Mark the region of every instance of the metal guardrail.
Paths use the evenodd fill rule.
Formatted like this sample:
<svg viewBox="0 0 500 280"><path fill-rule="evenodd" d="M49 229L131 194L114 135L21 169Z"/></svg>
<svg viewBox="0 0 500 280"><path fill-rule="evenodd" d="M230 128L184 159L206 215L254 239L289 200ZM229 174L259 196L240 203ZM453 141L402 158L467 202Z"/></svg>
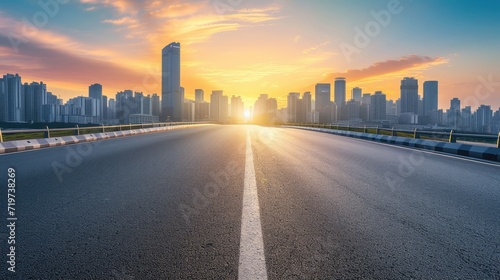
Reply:
<svg viewBox="0 0 500 280"><path fill-rule="evenodd" d="M51 135L58 134L57 136L61 136L62 134L71 135L79 135L82 133L103 133L117 131L137 129L159 127L171 126L186 125L203 124L208 122L167 122L165 123L158 123L136 124L129 124L106 126L102 124L99 126L85 127L81 127L77 125L73 128L49 128L47 125L45 129L26 129L8 130L4 130L0 129L0 142L4 142L4 136L11 135L17 135L23 136L43 133L43 138L50 138ZM9 141L24 139L24 137L19 137L19 139L15 139L15 137L10 137Z"/></svg>
<svg viewBox="0 0 500 280"><path fill-rule="evenodd" d="M490 134L478 134L456 133L453 129L448 132L442 131L427 131L415 129L413 130L400 130L392 128L390 129L386 128L372 127L363 126L365 127L346 126L323 124L299 123L291 123L291 125L306 127L310 127L325 128L348 131L378 134L409 137L417 139L424 139L445 141L451 143L456 143L457 139L466 140L471 140L476 142L496 144L496 148L500 148L500 132L498 135Z"/></svg>

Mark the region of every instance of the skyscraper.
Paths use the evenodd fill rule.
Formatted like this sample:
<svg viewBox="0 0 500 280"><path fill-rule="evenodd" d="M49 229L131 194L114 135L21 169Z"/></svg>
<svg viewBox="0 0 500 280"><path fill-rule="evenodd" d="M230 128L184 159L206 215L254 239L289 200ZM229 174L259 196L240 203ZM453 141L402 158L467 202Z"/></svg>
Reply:
<svg viewBox="0 0 500 280"><path fill-rule="evenodd" d="M162 53L162 116L161 120L182 121L182 116L183 102L180 84L180 43L174 42L163 48Z"/></svg>
<svg viewBox="0 0 500 280"><path fill-rule="evenodd" d="M460 99L456 98L453 98L450 102L450 109L448 112L448 124L455 128L459 127L461 124L461 103Z"/></svg>
<svg viewBox="0 0 500 280"><path fill-rule="evenodd" d="M317 112L318 110L319 116L319 123L331 123L331 84L325 83L323 84L316 84L315 89L315 108Z"/></svg>
<svg viewBox="0 0 500 280"><path fill-rule="evenodd" d="M346 82L345 78L341 77L339 77L335 79L334 93L334 101L337 105L338 107L342 106L346 104Z"/></svg>
<svg viewBox="0 0 500 280"><path fill-rule="evenodd" d="M4 80L3 78L0 78L0 121L6 121L8 120L7 103L7 99Z"/></svg>
<svg viewBox="0 0 500 280"><path fill-rule="evenodd" d="M337 121L342 120L346 120L348 119L346 106L346 82L345 78L341 77L339 77L335 79L334 91L334 95L335 99L334 102L336 106L336 115L335 117Z"/></svg>
<svg viewBox="0 0 500 280"><path fill-rule="evenodd" d="M25 112L25 121L30 122L44 122L43 115L43 105L48 104L47 100L47 96L46 85L42 82L38 83L33 81L31 84L25 83L22 87L22 91L24 96Z"/></svg>
<svg viewBox="0 0 500 280"><path fill-rule="evenodd" d="M376 91L374 95L371 95L370 106L371 110L370 111L370 121L381 121L386 119L386 114L387 110L386 103L386 95L384 94L380 91Z"/></svg>
<svg viewBox="0 0 500 280"><path fill-rule="evenodd" d="M419 101L418 92L418 80L411 77L405 77L401 82L400 90L401 92L401 113L411 113L418 114L418 105Z"/></svg>
<svg viewBox="0 0 500 280"><path fill-rule="evenodd" d="M297 122L298 117L297 116L299 110L298 109L298 104L300 96L300 93L296 92L290 92L288 95L287 100L287 104L288 116L287 118L288 122L293 123Z"/></svg>
<svg viewBox="0 0 500 280"><path fill-rule="evenodd" d="M89 88L89 97L92 98L96 99L100 105L98 109L99 113L99 117L101 117L102 119L104 109L102 95L103 97L102 85L97 83L96 84L90 85Z"/></svg>
<svg viewBox="0 0 500 280"><path fill-rule="evenodd" d="M201 89L195 89L195 101L196 103L200 103L204 101L204 91Z"/></svg>
<svg viewBox="0 0 500 280"><path fill-rule="evenodd" d="M352 89L352 99L354 99L356 101L361 102L362 98L362 89L358 87L356 87Z"/></svg>
<svg viewBox="0 0 500 280"><path fill-rule="evenodd" d="M160 98L158 94L154 93L151 98L152 100L152 113L150 113L154 116L160 116Z"/></svg>
<svg viewBox="0 0 500 280"><path fill-rule="evenodd" d="M17 74L7 74L3 76L5 103L7 116L7 121L16 122L24 121L24 99L22 94L22 90L21 77Z"/></svg>
<svg viewBox="0 0 500 280"><path fill-rule="evenodd" d="M423 85L423 107L424 114L425 116L429 116L433 110L438 110L438 81L425 81Z"/></svg>
<svg viewBox="0 0 500 280"><path fill-rule="evenodd" d="M302 120L303 117L306 123L307 121L308 123L312 122L312 114L311 116L312 108L312 97L310 92L309 91L303 93L303 97L302 97L304 109L305 116L301 117L301 120L298 121L303 122Z"/></svg>
<svg viewBox="0 0 500 280"><path fill-rule="evenodd" d="M214 121L222 122L226 122L228 117L228 96L224 96L222 90L214 90L216 91L212 91L210 103L210 118Z"/></svg>
<svg viewBox="0 0 500 280"><path fill-rule="evenodd" d="M486 133L491 133L491 127L493 111L492 112L491 106L487 105L482 105L476 110L475 115L475 127L477 132Z"/></svg>
<svg viewBox="0 0 500 280"><path fill-rule="evenodd" d="M242 100L241 96L237 96L233 95L231 98L231 119L233 123L237 123L243 121L244 111L244 104ZM199 102L203 102L203 100Z"/></svg>

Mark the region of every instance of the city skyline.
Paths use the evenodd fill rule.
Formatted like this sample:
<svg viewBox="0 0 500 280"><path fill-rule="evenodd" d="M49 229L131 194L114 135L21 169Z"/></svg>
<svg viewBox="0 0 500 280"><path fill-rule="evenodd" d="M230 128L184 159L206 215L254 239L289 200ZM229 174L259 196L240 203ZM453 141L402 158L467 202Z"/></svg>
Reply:
<svg viewBox="0 0 500 280"><path fill-rule="evenodd" d="M126 88L150 94L161 94L161 62L158 50L170 42L183 43L181 83L188 99L194 99L194 89L203 88L207 93L221 88L229 95L241 95L245 104L251 104L261 93L277 97L278 107L286 107L287 93L313 91L316 83L333 83L334 77L347 77L347 91L359 86L365 92L383 91L389 99L395 100L399 95L399 80L409 75L421 81L436 80L440 82L440 108L447 108L449 99L457 97L466 102L467 98L476 95L477 87L496 80L497 68L491 57L495 55L499 39L493 36L500 26L493 16L499 5L496 1L471 2L429 1L376 1L352 3L344 1L319 1L304 3L297 1L233 1L233 7L224 1L175 1L163 6L157 1L108 1L83 0L67 3L52 1L58 5L50 7L23 1L4 3L0 9L0 56L6 58L0 68L3 73L18 73L28 80L42 80L50 86L50 91L66 100L84 93L89 84L99 83L104 85L104 95L108 96ZM494 94L490 94L479 103L500 107L500 101ZM416 26L412 21L423 16L429 19ZM30 32L27 22L35 25L36 31ZM294 22L297 17L301 18L300 23ZM419 95L424 95L420 85ZM462 21L465 14L469 20Z"/></svg>

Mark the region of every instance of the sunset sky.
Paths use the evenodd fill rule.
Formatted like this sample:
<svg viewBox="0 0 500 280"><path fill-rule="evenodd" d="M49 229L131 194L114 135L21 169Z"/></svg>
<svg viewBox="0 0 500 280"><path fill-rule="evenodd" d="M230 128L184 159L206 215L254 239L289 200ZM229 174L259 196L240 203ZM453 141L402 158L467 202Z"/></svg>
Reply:
<svg viewBox="0 0 500 280"><path fill-rule="evenodd" d="M459 97L464 105L491 104L496 111L500 106L500 0L467 1L441 0L400 0L399 5L392 0L355 1L339 0L280 0L274 1L252 0L165 1L149 0L45 0L39 1L58 5L46 9L38 4L38 0L26 1L3 1L0 5L0 74L19 73L24 82L41 81L48 84L48 89L66 101L71 97L88 94L88 85L95 83L102 83L105 95L114 99L116 92L126 89L161 94L161 49L170 42L181 42L181 84L186 90L186 98L194 99L194 88L203 88L207 100L211 91L222 89L226 95L242 95L246 106L252 106L257 96L266 93L278 99L280 107L286 106L286 97L289 92L313 91L314 84L321 82L333 83L334 77L347 77L348 99L352 87L360 86L366 94L380 89L391 99L398 99L400 80L406 76L418 77L420 95L425 80L438 80L440 84L439 108L449 108L450 98ZM367 27L369 41L355 43L355 36ZM381 23L375 23L374 14L390 15L390 19L383 17ZM346 56L346 45L352 53Z"/></svg>

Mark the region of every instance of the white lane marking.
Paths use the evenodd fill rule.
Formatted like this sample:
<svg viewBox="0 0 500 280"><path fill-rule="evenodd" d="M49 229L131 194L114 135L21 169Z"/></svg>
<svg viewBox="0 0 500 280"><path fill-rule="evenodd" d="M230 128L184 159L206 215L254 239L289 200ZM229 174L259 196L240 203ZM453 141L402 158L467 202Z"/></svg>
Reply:
<svg viewBox="0 0 500 280"><path fill-rule="evenodd" d="M245 172L243 199L241 233L239 259L238 279L267 279L267 271L266 267L262 232L257 189L254 166L253 156L249 131L247 129Z"/></svg>

